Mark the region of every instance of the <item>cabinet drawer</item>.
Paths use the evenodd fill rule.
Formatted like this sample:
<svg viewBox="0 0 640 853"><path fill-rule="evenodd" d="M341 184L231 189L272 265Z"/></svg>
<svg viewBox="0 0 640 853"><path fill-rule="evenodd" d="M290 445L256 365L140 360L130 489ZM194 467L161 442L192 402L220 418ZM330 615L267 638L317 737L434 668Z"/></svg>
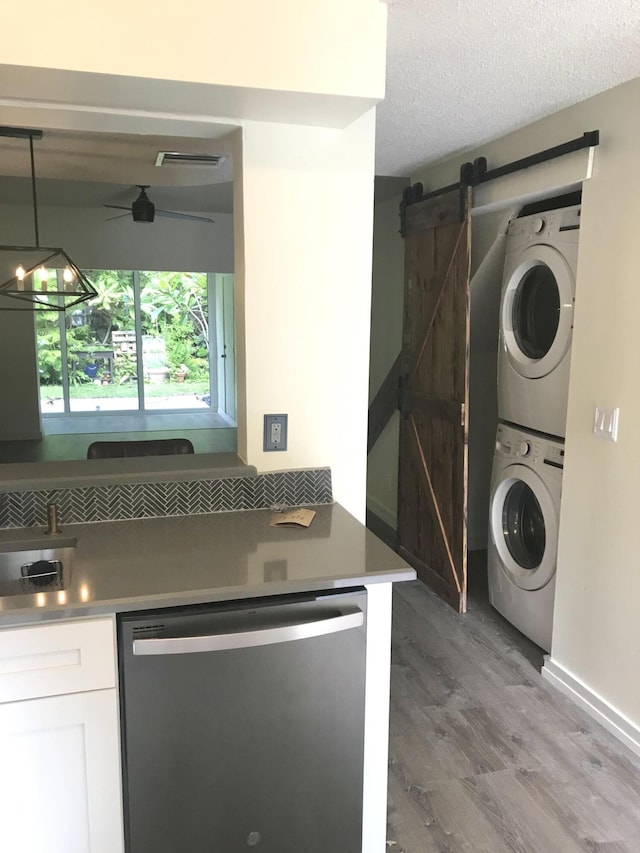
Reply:
<svg viewBox="0 0 640 853"><path fill-rule="evenodd" d="M0 631L0 703L114 687L116 682L114 622L112 617L7 629Z"/></svg>

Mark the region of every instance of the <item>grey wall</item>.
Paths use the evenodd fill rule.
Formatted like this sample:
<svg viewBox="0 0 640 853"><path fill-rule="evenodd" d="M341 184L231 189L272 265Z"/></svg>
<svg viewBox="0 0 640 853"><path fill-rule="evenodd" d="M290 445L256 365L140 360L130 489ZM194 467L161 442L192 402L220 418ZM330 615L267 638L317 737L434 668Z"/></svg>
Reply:
<svg viewBox="0 0 640 853"><path fill-rule="evenodd" d="M14 301L4 297L2 303L0 313L0 387L2 391L0 402L0 440L37 439L41 437L37 369L34 329L34 316L32 312L13 310Z"/></svg>
<svg viewBox="0 0 640 853"><path fill-rule="evenodd" d="M159 218L153 223L134 223L130 217L107 222L108 216L117 215L117 211L109 211L102 208L41 207L39 211L41 244L47 246L62 246L79 266L88 269L127 269L230 273L234 271L233 214L212 214L214 224ZM0 243L33 244L33 223L31 206L0 205Z"/></svg>
<svg viewBox="0 0 640 853"><path fill-rule="evenodd" d="M400 194L398 196L376 204L374 211L374 225L371 326L369 392L371 402L401 349L403 312L404 242L399 233L399 211ZM397 495L399 416L396 412L368 456L367 477L367 507L392 528L396 528L397 512Z"/></svg>

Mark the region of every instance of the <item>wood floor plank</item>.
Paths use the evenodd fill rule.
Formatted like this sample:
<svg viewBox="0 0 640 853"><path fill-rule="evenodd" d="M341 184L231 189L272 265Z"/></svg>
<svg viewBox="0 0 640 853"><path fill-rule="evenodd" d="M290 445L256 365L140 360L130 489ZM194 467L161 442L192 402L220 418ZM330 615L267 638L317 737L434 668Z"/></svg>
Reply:
<svg viewBox="0 0 640 853"><path fill-rule="evenodd" d="M401 853L640 853L640 760L581 709L539 677L544 654L489 606L485 584L478 581L477 564L470 566L476 573L467 615L460 616L419 583L400 584L394 592L390 734L388 851Z"/></svg>
<svg viewBox="0 0 640 853"><path fill-rule="evenodd" d="M452 779L504 769L504 765L488 740L477 737L460 712L429 708L421 711L414 707L402 708L392 697L393 713L390 730L390 756L403 767L407 783L424 787L432 781L440 779Z"/></svg>
<svg viewBox="0 0 640 853"><path fill-rule="evenodd" d="M510 848L500 837L484 813L471 798L467 796L462 782L458 780L436 782L424 787L407 784L394 773L394 765L391 766L389 787L391 806L389 816L389 842L394 853L455 853L509 853Z"/></svg>
<svg viewBox="0 0 640 853"><path fill-rule="evenodd" d="M594 794L592 790L580 780L560 781L555 773L544 768L539 770L521 770L516 772L516 777L519 783L550 819L563 825L585 850L596 849L600 845L607 843L622 843L621 826L615 809L602 798Z"/></svg>
<svg viewBox="0 0 640 853"><path fill-rule="evenodd" d="M556 740L556 752L549 764L550 770L562 786L563 796L569 800L571 787L576 784L580 784L582 790L586 790L604 826L606 815L615 815L614 831L603 833L611 839L633 839L636 844L636 850L640 851L640 799L635 790L640 779L640 770L632 755L624 755L625 747L615 745L610 749L602 748L598 735L586 733L561 737ZM603 735L610 736L602 730Z"/></svg>
<svg viewBox="0 0 640 853"><path fill-rule="evenodd" d="M483 812L491 821L497 833L508 845L508 849L522 853L585 853L576 839L572 838L559 820L553 820L517 782L516 775L512 770L503 772L472 777L465 780L465 788L482 806Z"/></svg>
<svg viewBox="0 0 640 853"><path fill-rule="evenodd" d="M408 702L412 699L421 707L464 707L473 701L470 693L448 669L446 661L424 653L416 644L404 644L403 646L394 648L392 655L391 676L393 695L399 699L402 695Z"/></svg>

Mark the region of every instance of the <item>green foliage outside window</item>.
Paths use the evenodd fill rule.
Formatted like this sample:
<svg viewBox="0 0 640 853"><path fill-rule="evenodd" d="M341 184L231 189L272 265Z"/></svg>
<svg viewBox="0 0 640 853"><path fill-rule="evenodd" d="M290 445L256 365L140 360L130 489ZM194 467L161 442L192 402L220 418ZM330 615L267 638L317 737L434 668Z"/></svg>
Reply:
<svg viewBox="0 0 640 853"><path fill-rule="evenodd" d="M209 330L207 296L207 275L202 273L156 272L140 272L140 306L142 334L164 339L168 369L172 378L179 374L188 382L207 382L209 369ZM135 331L133 272L107 271L86 271L99 294L95 299L64 315L70 382L75 385L94 381L88 373L93 372L92 352L113 348L112 332ZM47 312L38 312L36 316L36 330L38 346L38 361L41 385L58 386L62 384L62 359L58 316ZM134 348L130 351L118 352L114 360L113 385L135 380L138 371ZM74 356L74 350L82 354Z"/></svg>

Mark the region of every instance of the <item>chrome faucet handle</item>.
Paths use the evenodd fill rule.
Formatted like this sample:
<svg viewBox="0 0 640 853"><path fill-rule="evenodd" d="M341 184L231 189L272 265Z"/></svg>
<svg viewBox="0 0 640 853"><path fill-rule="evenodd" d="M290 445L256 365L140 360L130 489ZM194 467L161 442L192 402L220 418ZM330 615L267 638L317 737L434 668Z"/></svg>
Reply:
<svg viewBox="0 0 640 853"><path fill-rule="evenodd" d="M62 531L58 525L58 505L54 502L47 503L47 526L46 535L56 535Z"/></svg>

